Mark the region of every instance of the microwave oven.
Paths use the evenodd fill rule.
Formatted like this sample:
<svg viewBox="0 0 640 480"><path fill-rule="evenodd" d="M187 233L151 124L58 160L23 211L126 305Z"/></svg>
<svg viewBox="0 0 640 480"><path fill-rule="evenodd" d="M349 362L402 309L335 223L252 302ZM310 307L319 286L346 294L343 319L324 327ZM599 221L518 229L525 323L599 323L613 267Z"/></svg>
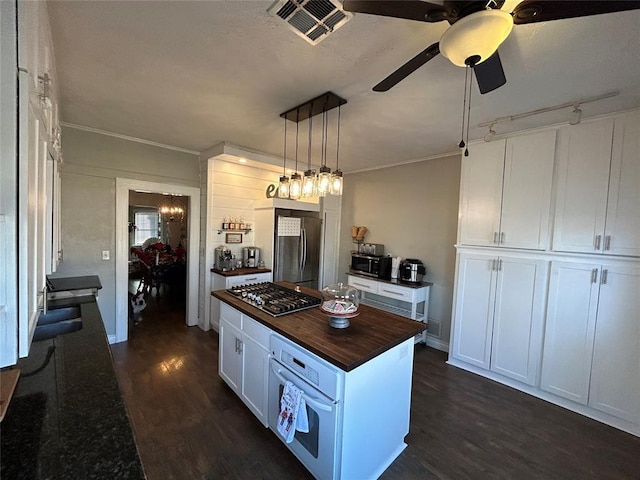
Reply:
<svg viewBox="0 0 640 480"><path fill-rule="evenodd" d="M351 264L350 268L351 272L386 280L391 280L392 257L378 257L359 254L352 254Z"/></svg>

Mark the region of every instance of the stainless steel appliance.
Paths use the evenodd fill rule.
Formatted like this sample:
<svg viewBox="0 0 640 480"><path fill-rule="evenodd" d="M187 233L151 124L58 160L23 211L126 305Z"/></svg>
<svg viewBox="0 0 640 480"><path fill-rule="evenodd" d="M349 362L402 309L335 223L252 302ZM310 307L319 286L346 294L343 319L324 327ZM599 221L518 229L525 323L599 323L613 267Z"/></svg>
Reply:
<svg viewBox="0 0 640 480"><path fill-rule="evenodd" d="M360 246L359 253L361 254L373 256L384 256L384 244L377 244L365 243Z"/></svg>
<svg viewBox="0 0 640 480"><path fill-rule="evenodd" d="M387 280L391 280L392 258L390 257L379 257L357 254L352 254L351 266L350 267L351 272L366 275L377 278Z"/></svg>
<svg viewBox="0 0 640 480"><path fill-rule="evenodd" d="M424 265L420 260L416 259L405 259L400 263L399 272L399 278L401 282L408 283L421 283L424 275L426 274L426 269Z"/></svg>
<svg viewBox="0 0 640 480"><path fill-rule="evenodd" d="M233 256L231 253L231 251L223 246L215 247L214 254L214 268L223 271L228 271L232 270L236 267L233 262Z"/></svg>
<svg viewBox="0 0 640 480"><path fill-rule="evenodd" d="M314 476L319 479L339 478L339 460L338 449L342 438L341 429L342 404L341 379L336 367L310 354L275 333L271 338L272 357L270 359L268 397L268 421L270 429L284 442L283 438L277 430L280 408L280 402L285 384L288 380L303 391L309 423L309 433L296 431L292 442L286 445Z"/></svg>
<svg viewBox="0 0 640 480"><path fill-rule="evenodd" d="M309 295L269 282L263 282L262 283L232 286L227 292L241 299L245 302L275 317L292 313L314 307L319 306L322 302L320 298Z"/></svg>
<svg viewBox="0 0 640 480"><path fill-rule="evenodd" d="M260 249L256 247L243 247L243 266L252 268L258 266L260 255Z"/></svg>
<svg viewBox="0 0 640 480"><path fill-rule="evenodd" d="M274 249L274 268L273 277L274 281L287 281L314 289L318 288L319 271L320 267L320 247L322 223L316 212L310 212L276 209L276 217Z"/></svg>

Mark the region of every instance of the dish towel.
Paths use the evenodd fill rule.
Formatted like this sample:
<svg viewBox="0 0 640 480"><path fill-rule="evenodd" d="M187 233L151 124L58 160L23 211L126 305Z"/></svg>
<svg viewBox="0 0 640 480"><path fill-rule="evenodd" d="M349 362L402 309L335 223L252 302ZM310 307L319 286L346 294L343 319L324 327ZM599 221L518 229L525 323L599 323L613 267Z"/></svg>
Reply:
<svg viewBox="0 0 640 480"><path fill-rule="evenodd" d="M303 397L303 391L298 388L290 381L286 381L284 387L282 396L280 400L280 413L277 426L277 430L284 438L286 443L292 443L296 430L306 433L309 431L306 403Z"/></svg>

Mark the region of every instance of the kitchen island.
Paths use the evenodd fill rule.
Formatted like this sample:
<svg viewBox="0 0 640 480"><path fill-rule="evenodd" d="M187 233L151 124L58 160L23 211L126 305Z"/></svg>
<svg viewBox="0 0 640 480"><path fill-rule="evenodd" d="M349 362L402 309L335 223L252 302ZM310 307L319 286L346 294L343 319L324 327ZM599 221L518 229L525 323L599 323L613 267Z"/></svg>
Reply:
<svg viewBox="0 0 640 480"><path fill-rule="evenodd" d="M275 317L225 291L215 291L211 294L221 301L219 376L230 386L265 427L270 427L284 443L284 438L278 431L281 395L286 384L290 382L303 391L309 420L310 433L295 432L292 442L285 444L317 479L366 479L379 477L406 447L404 438L408 434L414 345L414 336L424 330L425 324L364 305L359 308L359 314L351 319L349 328L337 329L329 326L329 317L316 307ZM300 287L300 293L320 298L320 292ZM295 290L296 285L279 281L276 285Z"/></svg>

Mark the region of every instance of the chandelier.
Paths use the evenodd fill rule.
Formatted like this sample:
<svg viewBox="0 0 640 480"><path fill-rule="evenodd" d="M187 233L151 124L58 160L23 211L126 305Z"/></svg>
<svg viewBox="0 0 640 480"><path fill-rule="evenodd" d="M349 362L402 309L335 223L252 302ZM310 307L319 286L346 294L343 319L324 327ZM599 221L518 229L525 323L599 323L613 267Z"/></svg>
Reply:
<svg viewBox="0 0 640 480"><path fill-rule="evenodd" d="M307 197L333 195L342 195L343 187L343 174L339 167L340 116L341 108L347 101L331 92L326 93L284 112L280 115L284 120L283 175L279 178L278 197L296 200ZM321 166L318 173L312 168L313 117L322 114L321 155ZM333 173L327 165L327 158L329 134L329 117L328 112L337 107L338 111L336 118L336 133L335 137L336 147L336 167ZM287 130L287 121L296 122L295 153L295 169L290 179L286 174ZM298 172L299 129L300 123L308 119L307 160L307 168L302 177Z"/></svg>
<svg viewBox="0 0 640 480"><path fill-rule="evenodd" d="M166 217L166 220L171 222L176 221L182 221L184 218L184 209L179 205L175 205L173 196L170 196L169 203L167 204L160 204L158 208L158 212Z"/></svg>

